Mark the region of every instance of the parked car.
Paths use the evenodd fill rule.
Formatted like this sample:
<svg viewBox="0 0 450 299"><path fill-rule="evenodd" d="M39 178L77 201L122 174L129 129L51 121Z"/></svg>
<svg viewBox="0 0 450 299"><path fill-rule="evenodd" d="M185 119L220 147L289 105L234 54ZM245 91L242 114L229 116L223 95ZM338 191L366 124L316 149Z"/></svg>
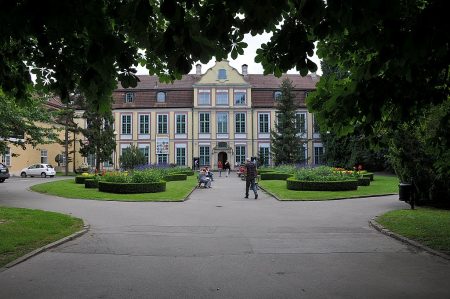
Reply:
<svg viewBox="0 0 450 299"><path fill-rule="evenodd" d="M25 177L29 176L33 177L35 176L39 176L44 178L48 176L53 177L56 175L56 172L52 165L48 164L35 164L21 170L21 177L25 178Z"/></svg>
<svg viewBox="0 0 450 299"><path fill-rule="evenodd" d="M6 179L10 177L9 170L7 166L5 164L1 163L0 164L0 183L4 182Z"/></svg>

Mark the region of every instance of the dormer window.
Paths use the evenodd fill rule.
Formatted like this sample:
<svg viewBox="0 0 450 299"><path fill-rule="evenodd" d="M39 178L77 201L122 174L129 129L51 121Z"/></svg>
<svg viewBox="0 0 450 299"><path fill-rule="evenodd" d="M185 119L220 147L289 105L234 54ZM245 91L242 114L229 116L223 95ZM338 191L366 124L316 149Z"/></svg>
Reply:
<svg viewBox="0 0 450 299"><path fill-rule="evenodd" d="M134 100L135 94L132 92L127 92L125 95L125 103L132 103Z"/></svg>
<svg viewBox="0 0 450 299"><path fill-rule="evenodd" d="M281 91L275 91L274 94L274 100L277 101L281 99L282 93Z"/></svg>
<svg viewBox="0 0 450 299"><path fill-rule="evenodd" d="M161 91L157 93L157 102L165 102L166 100L166 93Z"/></svg>
<svg viewBox="0 0 450 299"><path fill-rule="evenodd" d="M219 69L218 72L218 79L221 80L227 80L227 76L226 69Z"/></svg>

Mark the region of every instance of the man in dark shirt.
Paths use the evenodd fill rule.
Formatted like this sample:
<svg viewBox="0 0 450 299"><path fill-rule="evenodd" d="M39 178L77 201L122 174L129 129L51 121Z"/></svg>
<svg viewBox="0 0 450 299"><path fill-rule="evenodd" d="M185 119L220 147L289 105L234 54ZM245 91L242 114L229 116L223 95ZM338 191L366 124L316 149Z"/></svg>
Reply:
<svg viewBox="0 0 450 299"><path fill-rule="evenodd" d="M255 180L257 176L257 174L256 165L252 162L251 162L250 158L246 158L247 161L245 165L246 175L246 187L245 198L248 198L249 194L249 188L251 187L255 195L255 199L259 198L258 197L258 194L256 189Z"/></svg>

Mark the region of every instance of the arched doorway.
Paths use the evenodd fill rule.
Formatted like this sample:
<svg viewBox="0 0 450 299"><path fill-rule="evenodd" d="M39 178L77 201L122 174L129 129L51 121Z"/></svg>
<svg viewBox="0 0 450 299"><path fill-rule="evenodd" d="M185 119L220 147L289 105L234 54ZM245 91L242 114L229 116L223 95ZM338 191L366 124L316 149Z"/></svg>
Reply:
<svg viewBox="0 0 450 299"><path fill-rule="evenodd" d="M227 154L226 152L220 152L218 153L218 157L217 161L221 161L222 163L223 166L228 159Z"/></svg>

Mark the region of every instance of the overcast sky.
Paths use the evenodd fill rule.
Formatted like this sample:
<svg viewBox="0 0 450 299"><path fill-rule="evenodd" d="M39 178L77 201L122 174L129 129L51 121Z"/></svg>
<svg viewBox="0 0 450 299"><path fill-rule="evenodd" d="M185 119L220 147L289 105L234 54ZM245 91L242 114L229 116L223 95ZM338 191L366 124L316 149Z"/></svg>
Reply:
<svg viewBox="0 0 450 299"><path fill-rule="evenodd" d="M251 34L245 34L244 40L249 46L244 50L244 54L239 56L234 60L229 57L228 58L231 66L235 68L241 73L241 67L244 63L248 65L248 73L253 74L262 74L263 70L262 65L253 61L256 55L256 51L262 43L269 41L272 33L263 33L265 34L254 36L249 35ZM208 64L202 64L202 74L204 72L215 64L215 59L212 59ZM317 72L320 76L322 73L320 67L319 58L315 54L311 59L318 65L318 70ZM147 70L142 67L138 67L138 74L148 74ZM194 65L190 73L195 73L195 65ZM299 73L295 70L291 70L287 73Z"/></svg>

